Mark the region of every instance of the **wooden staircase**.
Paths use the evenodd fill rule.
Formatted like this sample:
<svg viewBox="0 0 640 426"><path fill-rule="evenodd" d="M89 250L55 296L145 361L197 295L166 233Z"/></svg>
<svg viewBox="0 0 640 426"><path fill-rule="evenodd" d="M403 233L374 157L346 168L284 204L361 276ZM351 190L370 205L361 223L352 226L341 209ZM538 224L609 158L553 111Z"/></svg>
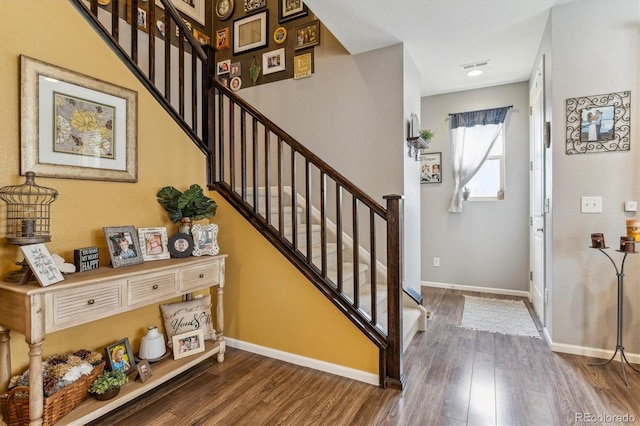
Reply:
<svg viewBox="0 0 640 426"><path fill-rule="evenodd" d="M357 269L359 288L354 293L354 282L353 241L347 233L342 234L342 250L344 254L342 265L342 296L350 302L354 302L354 294L358 293L361 310L370 318L372 317L371 301L376 300L376 322L383 328L387 323L386 297L387 293L386 278L386 268L380 264L375 287L376 297L371 297L372 288L369 276L370 270L369 265L370 257L363 247L358 248L360 255ZM284 206L285 218L295 218L297 225L297 240L302 243L298 248L300 253L307 254L306 224L305 219L311 217L311 248L310 255L312 264L320 268L322 264L321 217L318 211L312 207L311 215L306 214L306 200L300 196L296 197L295 204L292 200L292 188L286 185L283 192L286 196ZM406 349L417 332L426 330L427 322L427 310L410 297L405 295L403 299L402 315L403 319L403 351ZM335 224L330 223L328 227L327 240L327 276L337 289L340 271L338 267L338 249L336 229ZM271 223L278 223L279 212L276 208L278 201L278 187L271 187L271 191L266 191L264 187L258 187L258 212L261 216L266 218L266 193L270 193ZM284 236L289 242L293 242L293 230L292 221L287 221L284 227ZM252 189L247 189L247 197L253 200L253 193ZM240 187L235 192L240 193ZM295 207L296 214L292 215Z"/></svg>
<svg viewBox="0 0 640 426"><path fill-rule="evenodd" d="M150 25L147 32L133 30L123 17L135 15L140 0L112 0L108 10L98 6L98 0L69 0L94 28L207 157L209 188L218 192L269 241L379 349L380 386L403 389L406 379L403 369L403 351L417 331L426 329L426 315L420 295L402 288L401 228L403 197L395 194L385 196L386 208L380 205L347 179L233 92L215 80L215 52L211 46L200 46L182 20L170 0L154 0L163 5L165 30L167 35L177 34L168 42L157 35L155 25ZM154 10L151 6L147 20L155 23Z"/></svg>

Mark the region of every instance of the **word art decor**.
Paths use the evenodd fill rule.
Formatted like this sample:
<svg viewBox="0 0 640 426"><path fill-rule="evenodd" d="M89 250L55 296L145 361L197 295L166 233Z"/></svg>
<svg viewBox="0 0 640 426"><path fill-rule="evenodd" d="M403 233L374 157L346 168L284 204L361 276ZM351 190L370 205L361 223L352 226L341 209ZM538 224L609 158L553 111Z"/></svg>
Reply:
<svg viewBox="0 0 640 426"><path fill-rule="evenodd" d="M566 99L567 117L566 140L566 155L577 154L622 151L630 151L630 91L584 97Z"/></svg>

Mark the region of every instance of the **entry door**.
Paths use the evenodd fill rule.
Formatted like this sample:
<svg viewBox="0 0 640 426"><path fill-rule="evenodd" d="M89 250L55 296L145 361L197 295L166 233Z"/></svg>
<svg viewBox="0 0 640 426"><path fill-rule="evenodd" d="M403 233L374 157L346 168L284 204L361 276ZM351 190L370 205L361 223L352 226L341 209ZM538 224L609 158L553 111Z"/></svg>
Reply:
<svg viewBox="0 0 640 426"><path fill-rule="evenodd" d="M545 326L545 231L544 226L545 222L544 159L544 128L545 124L544 113L544 55L536 70L530 91L530 234L530 296L535 311L542 325Z"/></svg>

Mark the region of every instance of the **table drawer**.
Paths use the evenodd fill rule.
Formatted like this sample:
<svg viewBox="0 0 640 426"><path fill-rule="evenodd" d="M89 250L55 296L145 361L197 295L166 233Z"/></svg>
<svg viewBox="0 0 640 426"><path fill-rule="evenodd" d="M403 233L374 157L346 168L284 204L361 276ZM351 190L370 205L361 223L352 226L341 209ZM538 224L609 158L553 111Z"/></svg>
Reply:
<svg viewBox="0 0 640 426"><path fill-rule="evenodd" d="M170 272L152 275L147 275L128 280L128 305L134 305L145 302L154 301L161 301L178 294L177 274L174 270Z"/></svg>
<svg viewBox="0 0 640 426"><path fill-rule="evenodd" d="M220 262L216 262L205 265L192 267L188 268L185 268L180 271L180 290L182 291L201 288L208 287L220 284Z"/></svg>
<svg viewBox="0 0 640 426"><path fill-rule="evenodd" d="M47 314L49 317L51 327L46 328L57 329L62 328L66 325L76 325L88 322L118 313L122 310L123 296L122 298L123 281L116 281L116 282L105 284L89 285L78 288L49 293L46 296L48 300L47 306L53 308Z"/></svg>

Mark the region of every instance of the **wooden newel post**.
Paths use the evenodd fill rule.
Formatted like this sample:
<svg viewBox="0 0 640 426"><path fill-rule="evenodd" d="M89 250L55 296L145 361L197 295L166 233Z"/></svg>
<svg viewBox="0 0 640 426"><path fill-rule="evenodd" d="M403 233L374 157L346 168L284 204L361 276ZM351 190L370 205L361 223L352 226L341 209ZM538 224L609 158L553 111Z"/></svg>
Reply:
<svg viewBox="0 0 640 426"><path fill-rule="evenodd" d="M387 281L388 343L386 361L386 385L393 388L402 390L406 384L406 377L403 371L403 342L402 319L402 290L401 267L402 263L401 230L403 220L402 211L402 205L403 195L388 195L383 198L387 200Z"/></svg>

